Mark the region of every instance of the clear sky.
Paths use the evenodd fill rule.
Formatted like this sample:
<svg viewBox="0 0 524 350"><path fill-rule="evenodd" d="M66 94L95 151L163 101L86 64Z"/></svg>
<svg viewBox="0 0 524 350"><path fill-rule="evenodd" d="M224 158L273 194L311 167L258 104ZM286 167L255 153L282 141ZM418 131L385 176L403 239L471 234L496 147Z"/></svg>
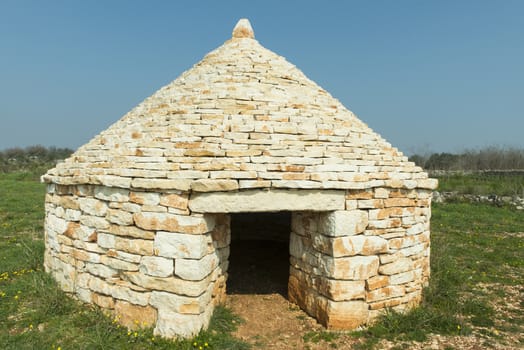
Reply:
<svg viewBox="0 0 524 350"><path fill-rule="evenodd" d="M251 1L188 0L184 1L148 1L0 0L0 149L38 145L77 148L106 128L147 97L171 81L229 38L238 18L250 18L257 39L263 46L285 57L340 101L373 129L406 154L429 152L454 152L493 145L524 148L524 0L472 0L295 1L275 0Z"/></svg>

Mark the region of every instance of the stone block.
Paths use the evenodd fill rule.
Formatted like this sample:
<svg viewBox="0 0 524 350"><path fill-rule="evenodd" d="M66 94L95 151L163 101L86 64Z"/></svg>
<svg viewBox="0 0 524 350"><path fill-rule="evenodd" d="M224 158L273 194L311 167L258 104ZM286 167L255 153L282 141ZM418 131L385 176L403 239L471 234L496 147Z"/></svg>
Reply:
<svg viewBox="0 0 524 350"><path fill-rule="evenodd" d="M204 192L225 191L233 191L238 189L239 185L237 180L232 180L210 179L201 179L194 181L191 185L191 189L196 192Z"/></svg>
<svg viewBox="0 0 524 350"><path fill-rule="evenodd" d="M321 278L320 283L318 289L321 294L327 297L332 300L337 301L353 300L360 299L364 299L366 294L365 285L365 281L356 281L338 280L325 278Z"/></svg>
<svg viewBox="0 0 524 350"><path fill-rule="evenodd" d="M147 275L158 277L168 277L173 275L174 269L174 262L172 259L168 259L160 257L152 256L144 256L141 260L139 267L139 271Z"/></svg>
<svg viewBox="0 0 524 350"><path fill-rule="evenodd" d="M155 236L154 245L155 253L160 256L170 258L179 258L200 259L211 252L213 248L213 244L211 234L196 235L170 232L158 231Z"/></svg>
<svg viewBox="0 0 524 350"><path fill-rule="evenodd" d="M123 272L124 279L138 286L149 289L159 291L173 292L178 295L182 295L196 297L202 294L208 287L212 280L212 275L209 275L205 278L199 281L189 281L175 277L168 277L164 278L146 275L139 272Z"/></svg>
<svg viewBox="0 0 524 350"><path fill-rule="evenodd" d="M207 276L212 273L214 269L218 266L218 257L214 254L210 254L198 260L192 259L175 259L175 275L183 279L193 281L198 281L203 279Z"/></svg>
<svg viewBox="0 0 524 350"><path fill-rule="evenodd" d="M148 328L153 326L156 324L157 316L157 310L153 307L149 305L145 306L135 305L125 301L117 300L114 304L114 311L118 319L118 322L125 327L132 330L136 330L142 328Z"/></svg>
<svg viewBox="0 0 524 350"><path fill-rule="evenodd" d="M94 192L94 197L105 201L114 202L129 202L129 190L119 188L111 187L100 186L96 186Z"/></svg>
<svg viewBox="0 0 524 350"><path fill-rule="evenodd" d="M203 294L197 297L181 296L173 293L154 291L151 294L150 304L160 309L169 310L167 311L183 314L191 314L198 315L204 312L207 308L211 301L212 295L212 286L209 287Z"/></svg>
<svg viewBox="0 0 524 350"><path fill-rule="evenodd" d="M160 202L160 195L159 193L151 192L139 192L131 191L129 195L129 201L135 203L142 205L158 205Z"/></svg>
<svg viewBox="0 0 524 350"><path fill-rule="evenodd" d="M133 217L137 226L144 229L149 230L166 231L183 233L200 234L210 232L214 226L213 216L208 215L203 217L193 216L188 216L166 213L141 212L133 214Z"/></svg>
<svg viewBox="0 0 524 350"><path fill-rule="evenodd" d="M319 232L325 235L334 237L355 235L363 232L366 228L368 224L368 212L361 210L353 210L349 211L343 210L338 210L326 213L321 213L319 216Z"/></svg>
<svg viewBox="0 0 524 350"><path fill-rule="evenodd" d="M341 330L354 329L361 325L365 324L367 322L369 314L368 304L363 301L334 301L328 300L326 312L327 322L327 328L332 329L339 329Z"/></svg>
<svg viewBox="0 0 524 350"><path fill-rule="evenodd" d="M125 237L115 237L115 249L126 252L126 253L142 255L146 255L150 256L153 255L154 250L154 246L153 241L149 240L137 239L129 239Z"/></svg>
<svg viewBox="0 0 524 350"><path fill-rule="evenodd" d="M103 201L93 198L86 198L82 197L78 199L79 205L81 210L86 214L96 216L105 216L107 212L108 208L107 203Z"/></svg>
<svg viewBox="0 0 524 350"><path fill-rule="evenodd" d="M107 219L110 223L119 225L124 226L132 225L133 223L133 215L130 213L122 210L114 209L109 209L106 217Z"/></svg>
<svg viewBox="0 0 524 350"><path fill-rule="evenodd" d="M188 206L188 194L186 193L169 193L171 194L166 194L162 195L160 199L160 203L161 205L182 210L187 210Z"/></svg>
<svg viewBox="0 0 524 350"><path fill-rule="evenodd" d="M154 330L154 334L164 337L171 338L179 338L177 337L189 338L198 334L200 330L207 328L209 324L209 322L213 309L212 305L203 313L198 315L190 314L182 314L168 311L161 308L158 311L158 316L156 325Z"/></svg>
<svg viewBox="0 0 524 350"><path fill-rule="evenodd" d="M326 276L330 278L348 280L365 280L373 276L377 275L379 266L379 258L376 256L358 256L339 258L333 258L328 256L324 256L325 258L321 263Z"/></svg>
<svg viewBox="0 0 524 350"><path fill-rule="evenodd" d="M392 285L381 288L375 289L366 293L366 302L374 302L382 300L394 298L403 296L405 293L405 288L400 285Z"/></svg>
<svg viewBox="0 0 524 350"><path fill-rule="evenodd" d="M297 211L305 210L320 211L344 209L344 191L330 190L323 191L315 190L285 190L275 189L270 191L256 190L245 190L238 192L219 192L197 193L192 194L189 203L189 207L193 212L208 213L254 212L290 210Z"/></svg>
<svg viewBox="0 0 524 350"><path fill-rule="evenodd" d="M381 265L379 269L379 273L386 275L392 275L411 270L413 270L414 266L413 261L409 258L401 258L397 260L387 264Z"/></svg>

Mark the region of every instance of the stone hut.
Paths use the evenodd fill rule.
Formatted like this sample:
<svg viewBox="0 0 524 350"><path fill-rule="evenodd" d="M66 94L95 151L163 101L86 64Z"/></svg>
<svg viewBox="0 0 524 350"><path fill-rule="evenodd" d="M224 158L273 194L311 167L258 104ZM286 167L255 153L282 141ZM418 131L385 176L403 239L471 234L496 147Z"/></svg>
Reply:
<svg viewBox="0 0 524 350"><path fill-rule="evenodd" d="M235 27L231 38L174 81L159 90L42 177L47 184L45 231L45 268L64 290L83 302L94 304L118 314L123 325L134 328L136 324L154 326L156 334L167 337L191 336L207 326L215 305L224 301L226 294L233 213L288 212L290 217L289 232L285 238L289 245L288 298L328 328L349 329L368 323L386 308L404 310L418 304L429 277L431 195L437 183L361 121L338 101L285 59L260 45L248 21L242 18Z"/></svg>

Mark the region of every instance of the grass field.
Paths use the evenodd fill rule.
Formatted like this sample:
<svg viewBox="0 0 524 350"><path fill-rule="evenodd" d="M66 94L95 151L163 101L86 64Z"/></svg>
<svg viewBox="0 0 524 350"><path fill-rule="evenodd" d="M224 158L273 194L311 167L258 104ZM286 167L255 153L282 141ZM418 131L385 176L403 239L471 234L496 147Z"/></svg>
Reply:
<svg viewBox="0 0 524 350"><path fill-rule="evenodd" d="M519 296L524 294L524 213L511 209L478 204L450 203L433 206L432 223L432 273L430 285L425 292L422 306L406 315L389 314L379 323L363 331L350 333L359 343L358 348L376 348L384 338L400 343L408 341L424 341L431 333L464 337L473 335L481 340L483 346L489 347L496 343L518 348L524 346L524 303ZM174 342L154 337L151 330L131 332L118 326L116 322L96 308L83 306L64 295L42 269L43 245L44 185L37 182L34 176L21 174L0 174L0 349L7 349L246 349L248 345L230 336L236 325L241 321L225 308L218 308L210 328L194 339ZM324 331L322 337L312 334L304 334L312 340L327 338L336 345L336 337Z"/></svg>

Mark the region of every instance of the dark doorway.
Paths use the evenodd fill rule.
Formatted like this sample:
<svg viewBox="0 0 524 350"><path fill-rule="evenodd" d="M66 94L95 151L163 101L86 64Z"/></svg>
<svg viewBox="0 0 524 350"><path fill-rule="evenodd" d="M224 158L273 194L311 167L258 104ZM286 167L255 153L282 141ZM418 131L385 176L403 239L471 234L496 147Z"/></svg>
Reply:
<svg viewBox="0 0 524 350"><path fill-rule="evenodd" d="M231 215L231 240L228 273L227 288L227 294L267 294L278 293L287 298L287 293L289 274L289 238L291 230L291 212L277 212L275 213L243 213Z"/></svg>

